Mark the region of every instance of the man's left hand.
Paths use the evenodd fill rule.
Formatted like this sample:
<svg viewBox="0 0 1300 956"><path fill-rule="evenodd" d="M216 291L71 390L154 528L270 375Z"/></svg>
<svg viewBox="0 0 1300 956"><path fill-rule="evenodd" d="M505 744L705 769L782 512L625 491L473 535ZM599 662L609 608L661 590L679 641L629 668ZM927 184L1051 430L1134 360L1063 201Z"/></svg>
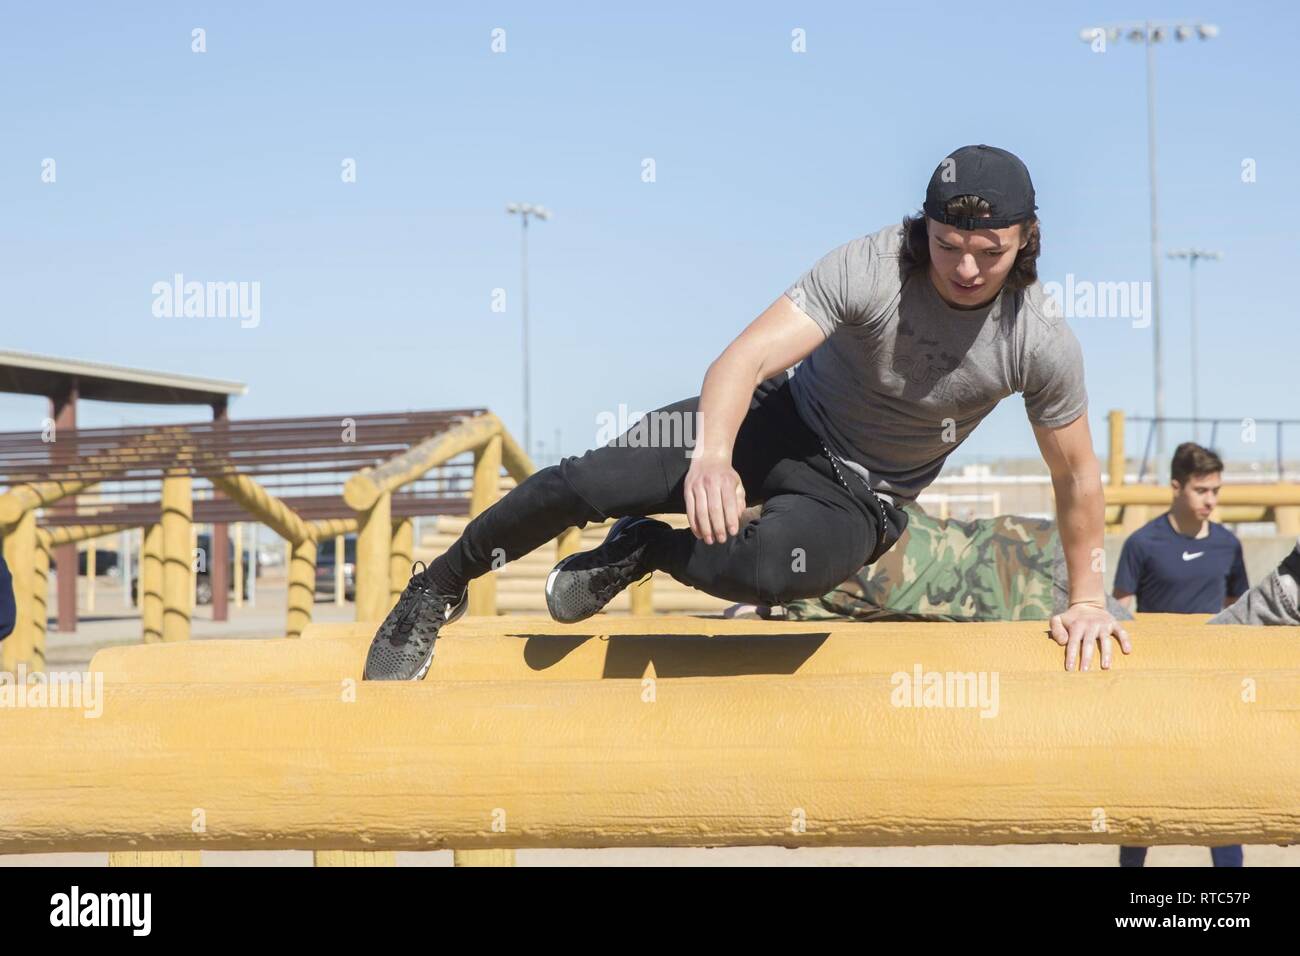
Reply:
<svg viewBox="0 0 1300 956"><path fill-rule="evenodd" d="M1091 604L1082 603L1071 605L1065 613L1052 616L1050 623L1050 635L1057 643L1066 647L1065 666L1067 671L1074 670L1077 661L1081 671L1089 670L1094 656L1097 644L1101 645L1101 669L1109 669L1112 661L1112 635L1117 639L1124 654L1131 654L1131 645L1129 637L1124 629L1108 611Z"/></svg>

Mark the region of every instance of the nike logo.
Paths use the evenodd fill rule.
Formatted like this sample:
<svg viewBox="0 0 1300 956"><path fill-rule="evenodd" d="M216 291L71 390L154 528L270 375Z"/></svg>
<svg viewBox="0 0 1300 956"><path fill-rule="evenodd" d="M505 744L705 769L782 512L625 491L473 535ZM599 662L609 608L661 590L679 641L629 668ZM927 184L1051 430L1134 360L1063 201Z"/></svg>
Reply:
<svg viewBox="0 0 1300 956"><path fill-rule="evenodd" d="M1185 561L1191 561L1201 556L1206 552L1187 553L1189 552L1184 551L1181 558Z"/></svg>

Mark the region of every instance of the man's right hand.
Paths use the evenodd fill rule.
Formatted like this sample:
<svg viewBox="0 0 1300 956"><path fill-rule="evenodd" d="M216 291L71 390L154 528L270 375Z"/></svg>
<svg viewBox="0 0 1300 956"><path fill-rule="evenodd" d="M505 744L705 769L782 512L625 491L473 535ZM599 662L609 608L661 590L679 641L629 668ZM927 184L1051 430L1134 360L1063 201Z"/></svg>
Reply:
<svg viewBox="0 0 1300 956"><path fill-rule="evenodd" d="M739 475L732 467L730 461L722 458L697 457L693 460L684 483L684 499L690 528L697 538L709 544L725 542L728 534L734 536L739 533L740 516L745 507L745 492Z"/></svg>

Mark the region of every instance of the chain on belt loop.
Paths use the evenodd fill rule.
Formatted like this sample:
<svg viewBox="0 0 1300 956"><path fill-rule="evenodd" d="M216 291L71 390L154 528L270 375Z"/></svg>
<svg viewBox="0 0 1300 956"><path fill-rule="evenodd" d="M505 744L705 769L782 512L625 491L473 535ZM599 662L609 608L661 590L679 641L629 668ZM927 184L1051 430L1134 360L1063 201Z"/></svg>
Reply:
<svg viewBox="0 0 1300 956"><path fill-rule="evenodd" d="M886 535L892 533L888 514L879 497L866 481L854 472L855 476L870 494L875 504ZM831 463L836 476L839 481L850 495L856 497L841 472L837 459L829 450L824 440L819 439L822 449Z"/></svg>

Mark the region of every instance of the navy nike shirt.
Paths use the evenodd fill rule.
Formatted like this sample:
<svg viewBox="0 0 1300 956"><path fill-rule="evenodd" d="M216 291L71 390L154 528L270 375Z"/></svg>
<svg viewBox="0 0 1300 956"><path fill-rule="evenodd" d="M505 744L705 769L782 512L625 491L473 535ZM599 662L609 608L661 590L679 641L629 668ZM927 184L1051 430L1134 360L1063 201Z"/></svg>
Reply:
<svg viewBox="0 0 1300 956"><path fill-rule="evenodd" d="M1237 599L1249 589L1240 540L1222 525L1210 521L1208 537L1195 538L1176 532L1166 512L1130 535L1123 545L1114 583L1115 591L1136 594L1136 607L1139 612L1199 613L1216 614L1224 608L1225 599Z"/></svg>

